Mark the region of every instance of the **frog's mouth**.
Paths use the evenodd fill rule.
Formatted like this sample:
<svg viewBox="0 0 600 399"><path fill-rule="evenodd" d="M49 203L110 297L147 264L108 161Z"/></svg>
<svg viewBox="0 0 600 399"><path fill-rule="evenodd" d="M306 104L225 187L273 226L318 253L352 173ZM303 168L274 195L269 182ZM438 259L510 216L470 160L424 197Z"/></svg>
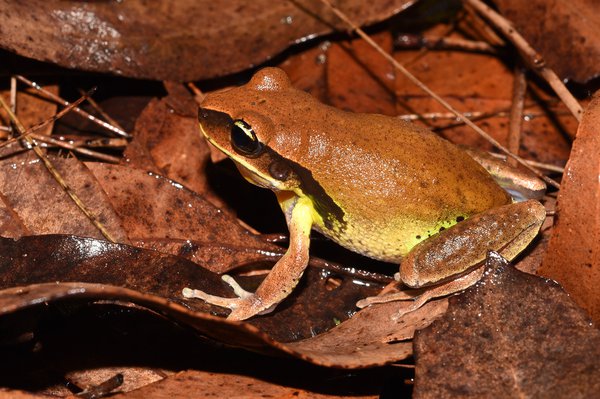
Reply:
<svg viewBox="0 0 600 399"><path fill-rule="evenodd" d="M274 191L278 191L282 188L274 185L274 181L265 178L246 167L246 166L235 160L234 162L241 175L249 182L257 186L269 189Z"/></svg>

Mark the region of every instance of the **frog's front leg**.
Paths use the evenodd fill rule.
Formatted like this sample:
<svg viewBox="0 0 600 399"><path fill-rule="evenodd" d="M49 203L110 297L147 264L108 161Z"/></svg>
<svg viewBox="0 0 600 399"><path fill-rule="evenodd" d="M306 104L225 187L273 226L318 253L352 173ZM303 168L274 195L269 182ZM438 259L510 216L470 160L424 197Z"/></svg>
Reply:
<svg viewBox="0 0 600 399"><path fill-rule="evenodd" d="M535 200L525 202L515 203L492 209L472 217L452 227L437 234L415 246L401 264L399 278L408 287L425 289L420 295L412 296L403 292L368 298L359 302L358 307L364 307L371 304L399 300L415 299L412 305L401 312L406 313L416 310L430 299L451 294L463 290L478 281L482 274L481 266L489 250L499 252L505 259L512 260L530 243L537 234L546 216L544 206Z"/></svg>
<svg viewBox="0 0 600 399"><path fill-rule="evenodd" d="M285 206L287 210L286 215L290 236L288 249L284 255L276 264L253 294L244 290L230 276L224 275L223 279L232 287L238 298L227 298L214 296L198 290L184 289L183 295L187 298L199 298L217 306L226 307L232 310L228 316L229 320L244 320L256 315L270 312L290 294L302 276L309 260L310 232L312 225L312 203L306 198L293 197L287 200Z"/></svg>

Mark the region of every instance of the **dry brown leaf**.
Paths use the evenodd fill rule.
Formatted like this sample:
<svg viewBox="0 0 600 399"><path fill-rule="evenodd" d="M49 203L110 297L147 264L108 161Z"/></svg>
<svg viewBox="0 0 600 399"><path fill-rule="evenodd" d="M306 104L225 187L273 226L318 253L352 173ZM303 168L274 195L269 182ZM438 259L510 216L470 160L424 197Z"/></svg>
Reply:
<svg viewBox="0 0 600 399"><path fill-rule="evenodd" d="M207 191L206 165L209 161L210 155L207 143L200 135L197 119L197 112L189 113L187 109L174 109L169 105L185 101L185 97L170 95L160 100L154 99L146 107L137 120L132 141L128 146L124 155L124 164L140 169L154 172L178 182L195 192L203 195L212 202L221 205L209 189ZM194 111L198 108L196 104L192 102ZM188 92L187 99L192 100Z"/></svg>
<svg viewBox="0 0 600 399"><path fill-rule="evenodd" d="M70 371L65 374L65 379L70 383L85 390L97 386L119 374L123 376L123 383L118 386L117 390L123 392L134 390L161 380L165 378L165 374L148 368L140 367L128 367L122 366L104 367L100 368L93 365L94 362L89 362L92 363L91 369Z"/></svg>
<svg viewBox="0 0 600 399"><path fill-rule="evenodd" d="M313 338L288 344L290 348L298 350L306 360L317 359L319 364L332 367L357 368L380 366L386 363L391 359L402 360L411 356L413 349L412 338L416 331L425 327L447 310L447 300L437 300L429 303L416 311L407 314L397 321L396 316L401 308L408 304L390 303L367 307L356 314L350 319L330 330Z"/></svg>
<svg viewBox="0 0 600 399"><path fill-rule="evenodd" d="M325 102L338 108L363 113L375 113L395 116L396 112L394 86L396 73L391 64L380 55L368 44L363 40L345 41L333 44L328 50L328 54L326 59L327 95ZM390 32L385 32L372 38L385 50L390 53L393 48L392 38Z"/></svg>
<svg viewBox="0 0 600 399"><path fill-rule="evenodd" d="M584 83L600 75L598 67L600 63L600 13L598 13L598 2L593 0L534 0L530 1L508 0L493 0L501 12L513 23L519 31L542 56L550 67L563 79L573 79L579 82Z"/></svg>
<svg viewBox="0 0 600 399"><path fill-rule="evenodd" d="M5 237L18 237L22 234L50 234L54 233L73 234L101 238L102 234L75 204L32 152L28 152L21 155L8 158L0 163L0 190L4 216L12 217L1 222L7 229L0 232ZM128 238L118 217L105 194L94 177L82 163L73 158L69 159L52 158L53 164L69 185L79 196L86 206L119 242L128 243ZM19 230L9 229L16 224L23 227Z"/></svg>
<svg viewBox="0 0 600 399"><path fill-rule="evenodd" d="M113 399L137 399L156 398L185 399L197 396L200 391L203 397L228 398L233 399L266 398L270 397L275 398L318 399L336 399L347 398L347 395L343 395L320 393L290 386L285 386L242 375L191 370L182 372L174 376L135 391L112 396ZM380 395L352 395L352 399L376 399Z"/></svg>
<svg viewBox="0 0 600 399"><path fill-rule="evenodd" d="M401 74L391 71L388 62L359 41L338 43L332 46L319 46L285 61L281 66L289 73L294 85L307 90L324 102L340 108L361 112L379 112L389 114L407 115L433 113L448 114L447 110L428 96ZM505 143L507 139L510 107L512 99L513 71L496 55L442 49L438 50L406 50L394 52L394 57L436 92L461 111L489 114L477 123L500 142ZM577 122L567 113L565 108L530 82L530 93L536 93L527 98L520 151L521 155L539 162L564 165L568 157L570 145L565 132L575 132ZM457 122L454 117L437 117L413 123L423 123L455 143L481 149L492 150L492 146L469 128ZM443 37L451 27L445 25L437 25L423 33L435 37ZM387 47L385 33L378 40ZM390 101L395 103L395 109L391 109Z"/></svg>
<svg viewBox="0 0 600 399"><path fill-rule="evenodd" d="M331 32L332 26L345 31L345 26L318 1L306 0L291 2L253 1L230 1L215 3L209 0L198 1L168 0L150 4L140 0L116 3L94 2L65 2L57 0L33 0L26 3L2 0L0 4L0 46L22 55L72 68L114 73L131 77L188 81L230 74L264 62L294 43L316 35ZM407 0L373 1L367 4L357 0L340 3L340 8L359 24L372 23L386 18L413 2Z"/></svg>
<svg viewBox="0 0 600 399"><path fill-rule="evenodd" d="M113 165L96 163L87 163L88 167L96 177L117 213L129 237L140 245L146 247L145 240L149 240L149 247L157 248L157 239L191 240L186 247L170 247L178 254L180 250L193 252L199 249L203 252L198 254L199 259L214 262L203 264L212 271L222 272L239 265L229 263L239 259L240 250L248 256L245 263L258 260L273 260L272 253L279 254L281 249L243 228L236 219L213 205L200 196L171 180L142 170ZM235 251L234 255L220 252L223 251ZM211 249L217 249L216 253L210 253Z"/></svg>
<svg viewBox="0 0 600 399"><path fill-rule="evenodd" d="M328 52L331 42L324 42L319 45L289 57L278 66L286 72L290 78L294 87L306 91L324 103L327 97L326 88L326 65Z"/></svg>
<svg viewBox="0 0 600 399"><path fill-rule="evenodd" d="M479 112L491 114L481 120L475 119L476 123L501 143L507 143L509 115L512 99L513 72L502 59L494 55L452 50L420 51L395 51L394 57L430 88L463 113ZM563 165L568 157L569 143L564 134L563 130L576 128L576 122L569 114L559 118L561 108L552 107L552 102L536 89L535 102L530 95L526 100L525 116L522 126L522 139L520 154L535 161ZM420 114L433 113L448 114L447 110L424 93L400 73L396 79L396 95L398 99L398 114ZM456 122L453 118L434 118L423 121L428 127L436 129L439 133L454 143L484 150L494 149L486 140L464 125ZM442 37L445 27L439 25L424 33L436 37ZM530 89L535 90L535 86L530 83ZM550 107L554 112L544 111Z"/></svg>
<svg viewBox="0 0 600 399"><path fill-rule="evenodd" d="M39 96L38 91L30 87L24 87L19 86L17 91L16 102L16 114L23 125L28 128L38 124L52 117L56 112L58 107L55 103ZM51 123L46 126L36 131L36 133L44 135L49 135L54 125ZM4 110L0 108L0 119L3 125L8 126L9 122L8 116ZM45 85L44 89L56 95L59 89L58 85ZM9 91L1 92L2 97L7 101L9 97Z"/></svg>
<svg viewBox="0 0 600 399"><path fill-rule="evenodd" d="M557 211L556 220L546 256L538 273L559 281L578 304L588 311L596 322L600 322L600 295L598 289L600 282L600 189L598 178L600 171L600 93L596 93L595 97L584 112L564 175L557 201Z"/></svg>
<svg viewBox="0 0 600 399"><path fill-rule="evenodd" d="M486 263L486 272L481 281L461 295L451 298L448 310L441 318L416 334L415 343L416 368L414 398L488 397L594 397L600 390L600 331L593 326L585 314L556 283L517 271L497 254L491 254Z"/></svg>
<svg viewBox="0 0 600 399"><path fill-rule="evenodd" d="M318 365L347 368L362 368L385 364L404 359L411 354L410 343L401 341L410 338L415 329L427 324L444 309L444 305L433 303L399 322L393 318L402 305L394 303L362 310L346 326L344 322L322 337L318 334L334 327L336 320L343 321L354 311L357 299L378 293L380 286L357 281L353 276L329 275L338 281L334 289L329 285L322 270L310 267L303 282L288 299L279 306L276 312L243 322L233 322L212 315L224 315L227 311L198 300L184 300L181 294L182 287L191 286L222 296L231 294L229 289L218 276L184 259L127 246L88 238L61 236L34 236L16 240L0 239L0 317L31 308L41 303L71 300L115 300L131 302L158 312L195 329L205 336L226 344L268 353L288 354ZM373 330L372 322L381 324ZM242 278L241 283L245 285L249 281ZM286 342L302 340L293 344Z"/></svg>

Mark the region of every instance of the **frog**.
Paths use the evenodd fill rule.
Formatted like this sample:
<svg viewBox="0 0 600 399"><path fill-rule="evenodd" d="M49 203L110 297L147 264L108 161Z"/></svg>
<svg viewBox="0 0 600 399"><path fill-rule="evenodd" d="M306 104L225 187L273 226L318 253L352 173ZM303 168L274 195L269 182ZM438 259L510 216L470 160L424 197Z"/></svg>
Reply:
<svg viewBox="0 0 600 399"><path fill-rule="evenodd" d="M535 198L516 202L472 155L426 128L391 116L346 111L324 104L308 93L294 87L286 73L279 68L267 67L256 72L246 85L209 92L200 104L198 115L201 134L214 146L232 160L243 177L251 183L272 190L285 217L289 233L288 248L254 292L246 291L228 274L222 276L236 295L230 299L187 287L182 292L186 299L198 298L211 304L230 309L228 320L239 321L270 312L294 291L308 264L311 231L315 230L341 246L370 258L400 264L396 279L410 289L366 299L358 303L359 307L395 300L410 300L413 304L405 308L405 313L416 310L432 298L459 292L472 285L481 278L484 261L488 251L496 251L510 261L520 254L537 235L546 215L544 206ZM543 194L545 184L528 183L529 191Z"/></svg>

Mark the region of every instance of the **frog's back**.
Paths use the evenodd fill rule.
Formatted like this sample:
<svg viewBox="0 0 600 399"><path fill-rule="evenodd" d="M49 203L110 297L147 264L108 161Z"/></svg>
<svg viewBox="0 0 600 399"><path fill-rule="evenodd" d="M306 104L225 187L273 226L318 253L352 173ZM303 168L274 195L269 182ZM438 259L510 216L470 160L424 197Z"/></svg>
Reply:
<svg viewBox="0 0 600 399"><path fill-rule="evenodd" d="M487 171L462 150L428 130L392 117L369 114L356 114L339 111L328 115L328 124L337 126L329 132L309 130L310 148L322 148L307 155L307 166L313 172L313 176L339 207L337 215L330 215L328 224L326 219L318 229L349 249L383 260L395 261L405 255L417 243L469 216L511 202L510 196L496 184ZM332 165L325 169L317 165Z"/></svg>

